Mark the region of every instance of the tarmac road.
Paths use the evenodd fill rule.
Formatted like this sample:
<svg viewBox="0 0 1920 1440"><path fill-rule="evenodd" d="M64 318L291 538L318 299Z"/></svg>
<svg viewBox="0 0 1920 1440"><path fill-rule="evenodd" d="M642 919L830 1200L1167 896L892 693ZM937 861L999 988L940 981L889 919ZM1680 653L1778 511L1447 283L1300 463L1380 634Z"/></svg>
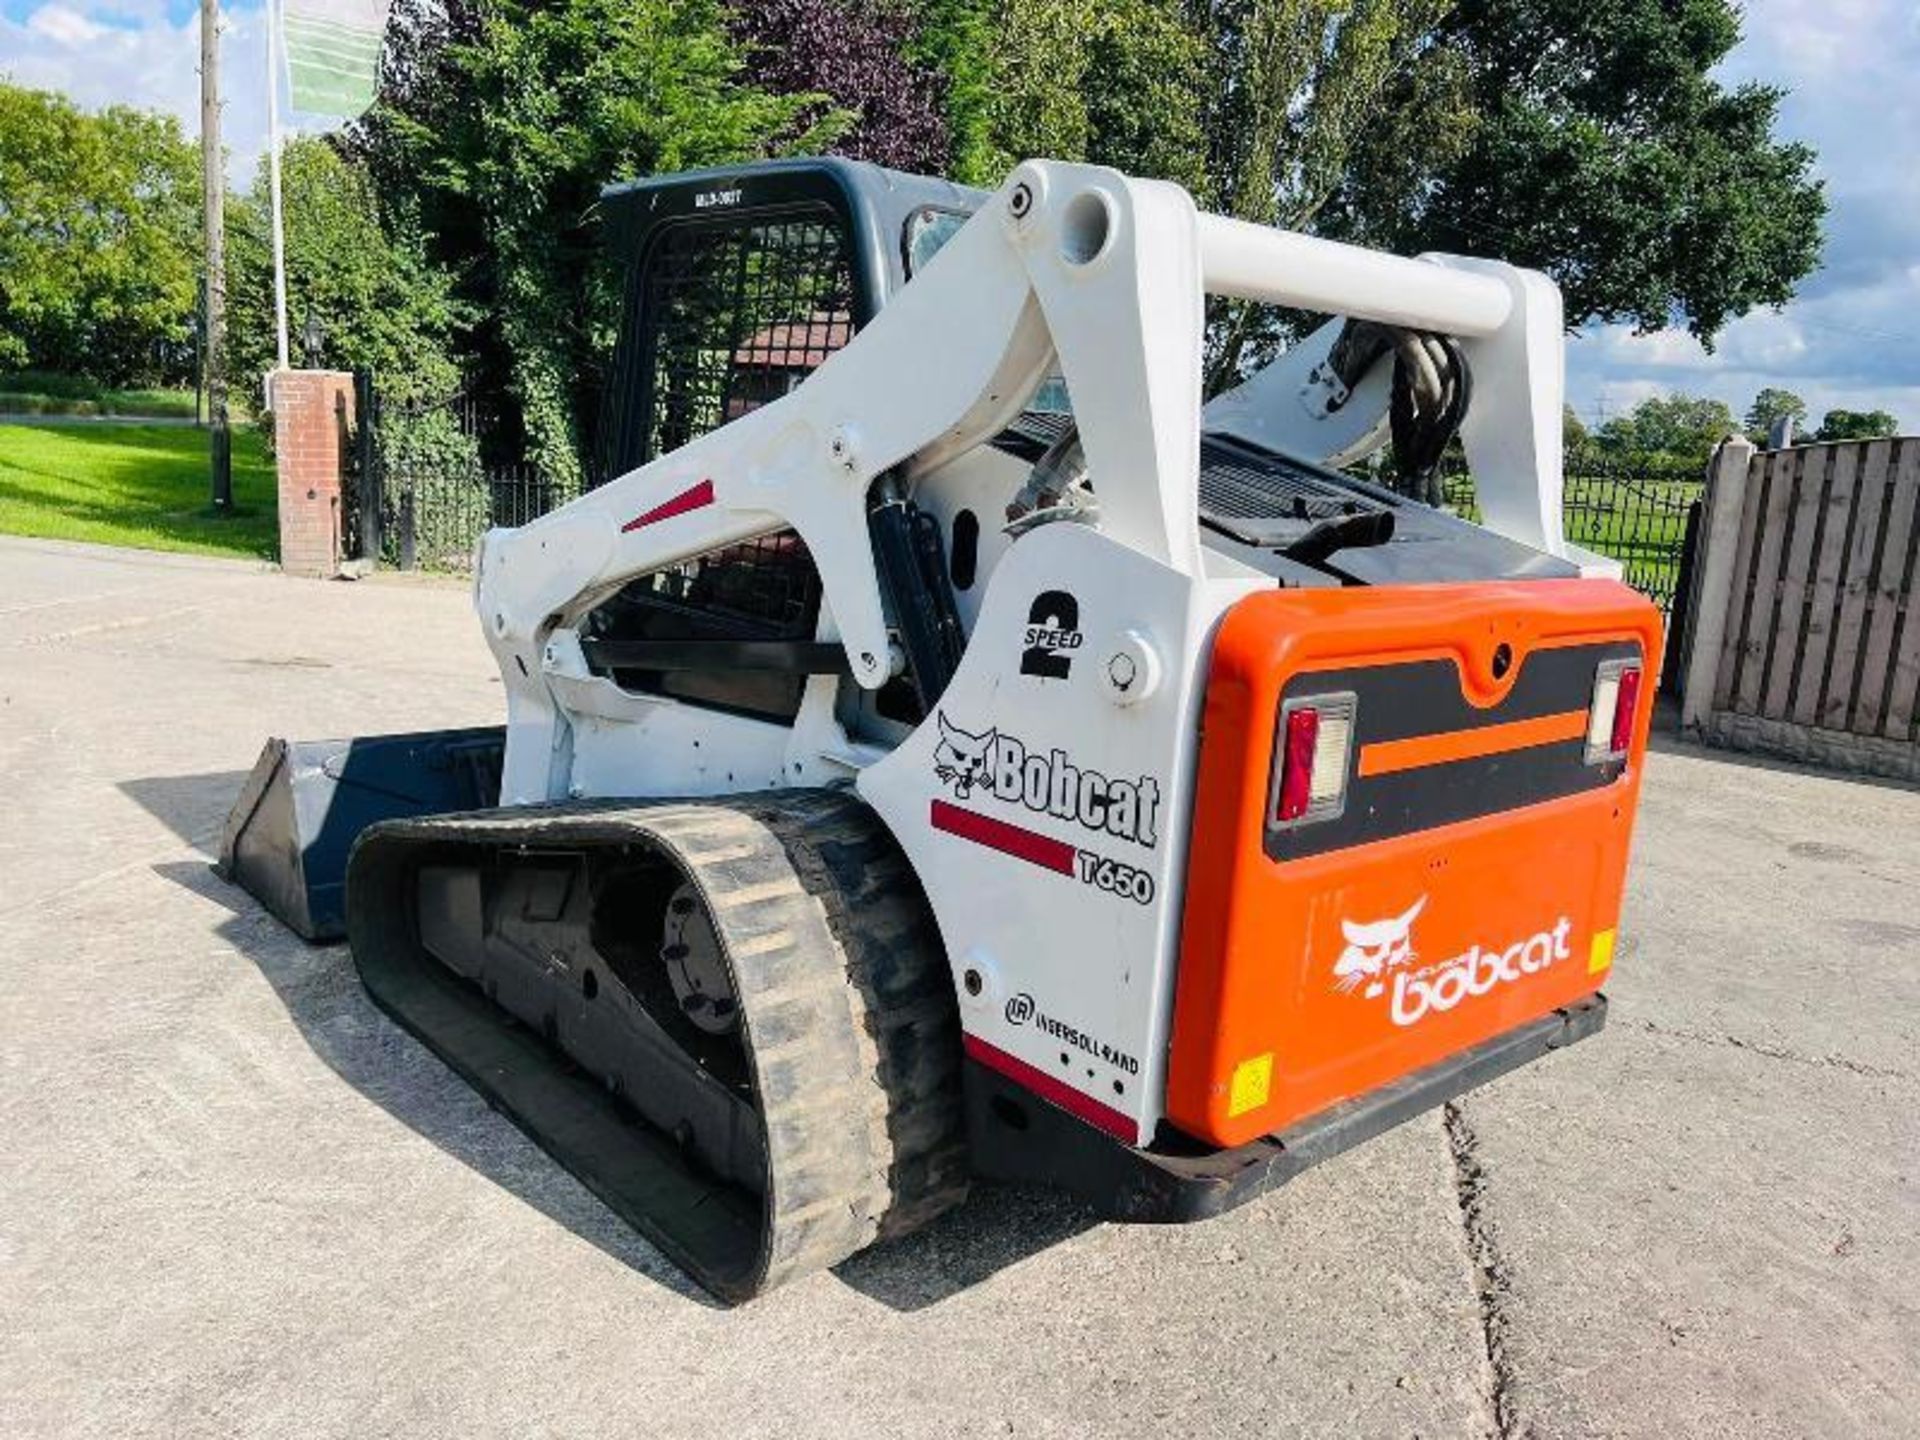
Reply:
<svg viewBox="0 0 1920 1440"><path fill-rule="evenodd" d="M365 1000L343 948L308 949L207 870L225 812L266 734L322 736L496 721L500 692L462 587L436 582L305 583L242 564L0 539L0 1136L0 1435L1126 1436L1137 1435L1912 1435L1920 1396L1920 793L1734 760L1665 741L1651 762L1609 1028L1601 1035L1332 1162L1225 1220L1174 1230L1098 1225L1046 1194L987 1191L928 1231L733 1312L716 1308Z"/></svg>

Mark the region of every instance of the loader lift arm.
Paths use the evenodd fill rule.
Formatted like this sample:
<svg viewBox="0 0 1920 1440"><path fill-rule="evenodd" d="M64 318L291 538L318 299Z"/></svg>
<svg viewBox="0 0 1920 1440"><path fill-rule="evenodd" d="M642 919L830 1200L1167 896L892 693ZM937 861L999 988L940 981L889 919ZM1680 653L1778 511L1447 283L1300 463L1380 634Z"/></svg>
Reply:
<svg viewBox="0 0 1920 1440"><path fill-rule="evenodd" d="M871 691L895 674L888 610L870 527L871 491L881 476L925 472L999 434L1056 364L1065 375L1089 466L1100 478L1101 527L1117 541L1188 577L1202 573L1197 503L1204 295L1214 293L1446 332L1479 343L1477 384L1555 422L1499 435L1481 470L1488 511L1513 518L1514 537L1554 555L1566 549L1559 527L1559 309L1557 292L1538 276L1486 261L1403 259L1198 213L1184 189L1095 167L1034 160L1023 165L873 320L793 391L517 530L489 532L481 553L476 602L510 694L505 804L560 798L561 716L541 678L543 668L578 666L577 649L548 642L632 578L790 526L816 559L849 675Z"/></svg>

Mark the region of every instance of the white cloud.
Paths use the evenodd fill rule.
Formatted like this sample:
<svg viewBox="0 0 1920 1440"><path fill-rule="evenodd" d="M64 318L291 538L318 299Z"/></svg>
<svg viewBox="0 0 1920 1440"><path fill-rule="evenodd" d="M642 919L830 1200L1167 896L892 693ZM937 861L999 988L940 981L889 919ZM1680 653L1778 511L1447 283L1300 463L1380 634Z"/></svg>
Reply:
<svg viewBox="0 0 1920 1440"><path fill-rule="evenodd" d="M90 8L95 15L112 18L125 24L136 25L150 24L165 18L168 10L166 0L95 0Z"/></svg>
<svg viewBox="0 0 1920 1440"><path fill-rule="evenodd" d="M1699 352L1699 364L1658 366L1636 355L1631 340L1607 330L1575 338L1569 347L1569 401L1590 424L1600 423L1652 395L1680 392L1718 398L1741 415L1761 388L1782 387L1805 399L1815 423L1828 409L1889 410L1910 434L1920 427L1920 370L1908 357L1920 355L1920 346L1895 346L1850 331L1817 329L1807 325L1800 350L1787 361L1766 358L1774 352L1762 346L1749 350L1724 345L1713 358Z"/></svg>
<svg viewBox="0 0 1920 1440"><path fill-rule="evenodd" d="M1747 8L1743 16L1744 45L1728 62L1729 70L1744 77L1757 68L1759 78L1778 77L1788 65L1792 74L1804 80L1849 80L1858 76L1863 62L1872 58L1860 43L1862 36L1884 36L1913 26L1912 6L1904 0L1761 0Z"/></svg>
<svg viewBox="0 0 1920 1440"><path fill-rule="evenodd" d="M1637 334L1627 325L1601 327L1596 337L1606 362L1624 368L1674 370L1696 370L1710 367L1712 361L1699 342L1685 330L1669 329L1644 335Z"/></svg>
<svg viewBox="0 0 1920 1440"><path fill-rule="evenodd" d="M1911 0L1755 0L1744 11L1745 38L1721 68L1727 83L1758 82L1784 86L1779 133L1814 146L1830 205L1821 270L1802 284L1798 299L1777 311L1756 311L1727 325L1710 353L1682 331L1635 338L1623 327L1601 327L1571 343L1568 359L1569 397L1582 414L1596 420L1603 405L1615 411L1650 393L1678 390L1716 396L1741 413L1761 387L1782 386L1802 395L1816 419L1829 408L1886 409L1895 414L1909 433L1920 433L1920 167L1910 163L1920 145L1920 11Z"/></svg>
<svg viewBox="0 0 1920 1440"><path fill-rule="evenodd" d="M106 32L105 28L63 5L49 4L34 12L26 23L30 31L62 47L81 46L95 41Z"/></svg>
<svg viewBox="0 0 1920 1440"><path fill-rule="evenodd" d="M1815 344L1808 339L1806 324L1785 311L1757 311L1731 323L1718 339L1717 350L1720 363L1737 368L1772 370L1797 368L1813 351ZM1806 307L1800 307L1803 318Z"/></svg>
<svg viewBox="0 0 1920 1440"><path fill-rule="evenodd" d="M199 28L197 11L177 23L168 20L166 0L53 0L18 20L0 14L0 75L17 85L60 91L85 108L125 104L176 115L190 137L199 134ZM258 8L224 8L221 23L222 141L228 155L228 183L238 189L250 185L266 147L266 83L264 11Z"/></svg>

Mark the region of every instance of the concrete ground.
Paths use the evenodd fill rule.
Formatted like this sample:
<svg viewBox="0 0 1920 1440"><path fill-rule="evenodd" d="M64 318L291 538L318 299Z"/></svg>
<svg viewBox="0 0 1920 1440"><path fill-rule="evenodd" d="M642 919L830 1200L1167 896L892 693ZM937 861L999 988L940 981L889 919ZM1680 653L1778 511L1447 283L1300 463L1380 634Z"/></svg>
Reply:
<svg viewBox="0 0 1920 1440"><path fill-rule="evenodd" d="M733 1312L715 1307L364 999L343 948L306 948L207 871L225 812L265 735L322 736L494 720L501 695L462 590L445 583L313 584L234 564L0 539L0 1321L0 1435L481 1435L1908 1435L1920 1402L1920 794L1664 745L1652 761L1608 1031L1353 1152L1224 1220L1173 1230L1096 1225L1047 1195L987 1192L928 1231Z"/></svg>

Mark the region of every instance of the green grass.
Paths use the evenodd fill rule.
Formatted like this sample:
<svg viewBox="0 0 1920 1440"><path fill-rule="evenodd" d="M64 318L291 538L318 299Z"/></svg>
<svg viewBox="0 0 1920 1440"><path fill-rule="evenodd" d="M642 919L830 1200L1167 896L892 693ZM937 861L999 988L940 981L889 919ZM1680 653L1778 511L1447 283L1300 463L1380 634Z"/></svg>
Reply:
<svg viewBox="0 0 1920 1440"><path fill-rule="evenodd" d="M278 553L275 476L258 431L232 430L234 514L219 518L210 511L209 432L197 428L130 425L80 425L0 426L0 533L153 549L272 558Z"/></svg>
<svg viewBox="0 0 1920 1440"><path fill-rule="evenodd" d="M157 417L164 418L193 418L195 411L195 394L191 389L163 388L114 389L83 378L42 371L20 371L0 374L0 414Z"/></svg>

